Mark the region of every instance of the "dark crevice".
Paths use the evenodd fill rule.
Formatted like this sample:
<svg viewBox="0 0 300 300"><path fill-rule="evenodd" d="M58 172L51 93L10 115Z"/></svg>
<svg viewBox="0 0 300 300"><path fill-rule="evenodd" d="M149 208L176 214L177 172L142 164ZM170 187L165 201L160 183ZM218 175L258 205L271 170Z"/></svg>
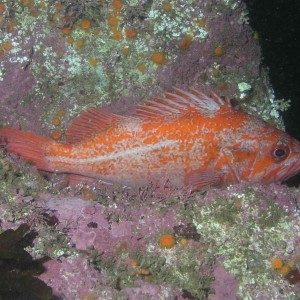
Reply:
<svg viewBox="0 0 300 300"><path fill-rule="evenodd" d="M280 99L291 100L291 108L282 114L287 132L295 138L300 140L300 27L299 23L300 13L300 0L244 0L249 11L250 24L254 30L258 32L263 58L262 64L268 68L271 83L274 90L276 99ZM300 182L300 174L290 179L287 184L291 186L299 186Z"/></svg>

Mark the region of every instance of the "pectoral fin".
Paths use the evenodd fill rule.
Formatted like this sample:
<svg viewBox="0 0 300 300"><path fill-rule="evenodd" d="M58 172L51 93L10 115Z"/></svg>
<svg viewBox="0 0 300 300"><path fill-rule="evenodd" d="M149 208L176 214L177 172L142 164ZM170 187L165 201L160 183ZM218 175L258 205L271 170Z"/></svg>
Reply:
<svg viewBox="0 0 300 300"><path fill-rule="evenodd" d="M184 183L186 184L184 185L191 187L193 191L198 191L213 186L218 186L222 185L223 181L224 173L220 171L205 170L197 169L199 170L194 170L190 172L186 175Z"/></svg>

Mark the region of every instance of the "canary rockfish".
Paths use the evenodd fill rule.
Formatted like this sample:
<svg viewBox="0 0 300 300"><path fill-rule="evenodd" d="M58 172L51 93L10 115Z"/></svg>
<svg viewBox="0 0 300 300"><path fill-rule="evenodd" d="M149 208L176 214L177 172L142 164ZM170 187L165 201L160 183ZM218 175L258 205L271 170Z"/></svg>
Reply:
<svg viewBox="0 0 300 300"><path fill-rule="evenodd" d="M224 101L213 92L210 97L194 89L187 92L175 87L171 93L167 92L163 98L155 97L138 106L133 116L122 116L105 112L97 108L92 108L76 117L66 133L66 143L60 143L48 138L10 128L0 128L0 140L9 152L15 153L36 166L38 170L63 173L95 179L110 183L117 183L129 186L143 186L149 184L160 184L164 179L173 187L188 187L194 190L198 190L211 186L227 185L242 182L254 183L258 182L264 184L283 181L300 171L300 143L284 132L257 118L244 112L233 109L229 103Z"/></svg>

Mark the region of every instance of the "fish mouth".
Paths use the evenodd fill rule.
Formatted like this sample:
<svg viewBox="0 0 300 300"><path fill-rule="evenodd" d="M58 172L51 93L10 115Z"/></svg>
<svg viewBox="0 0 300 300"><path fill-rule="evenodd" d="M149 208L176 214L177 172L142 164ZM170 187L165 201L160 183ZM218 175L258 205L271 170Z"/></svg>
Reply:
<svg viewBox="0 0 300 300"><path fill-rule="evenodd" d="M295 157L297 158L292 159L287 163L282 166L277 170L276 169L276 173L272 181L277 182L281 182L286 180L294 176L298 173L300 172L300 159L299 157Z"/></svg>
<svg viewBox="0 0 300 300"><path fill-rule="evenodd" d="M295 175L300 172L300 159L299 155L295 156L297 157L291 158L285 163L280 165L275 165L269 169L267 169L262 172L258 173L253 176L251 181L254 182L258 182L263 184L267 184L275 182L276 183L280 183L287 180Z"/></svg>

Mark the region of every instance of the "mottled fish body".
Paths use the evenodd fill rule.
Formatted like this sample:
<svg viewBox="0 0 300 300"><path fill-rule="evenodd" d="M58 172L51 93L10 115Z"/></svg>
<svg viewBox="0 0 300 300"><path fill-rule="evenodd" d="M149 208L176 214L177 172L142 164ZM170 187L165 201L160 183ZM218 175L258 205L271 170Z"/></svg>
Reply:
<svg viewBox="0 0 300 300"><path fill-rule="evenodd" d="M280 182L296 174L300 169L300 143L288 135L265 122L244 112L235 110L214 93L209 97L193 88L188 92L175 88L173 93L165 93L165 98L155 98L138 106L134 116L121 116L108 113L96 108L92 108L78 116L73 122L66 134L67 143L63 144L29 133L9 128L0 128L0 139L9 152L15 153L36 165L38 169L51 172L65 173L98 179L102 181L133 186L142 186L150 183L157 184L168 181L172 187L190 187L196 191L209 186L219 186L242 182L258 182L263 183Z"/></svg>

